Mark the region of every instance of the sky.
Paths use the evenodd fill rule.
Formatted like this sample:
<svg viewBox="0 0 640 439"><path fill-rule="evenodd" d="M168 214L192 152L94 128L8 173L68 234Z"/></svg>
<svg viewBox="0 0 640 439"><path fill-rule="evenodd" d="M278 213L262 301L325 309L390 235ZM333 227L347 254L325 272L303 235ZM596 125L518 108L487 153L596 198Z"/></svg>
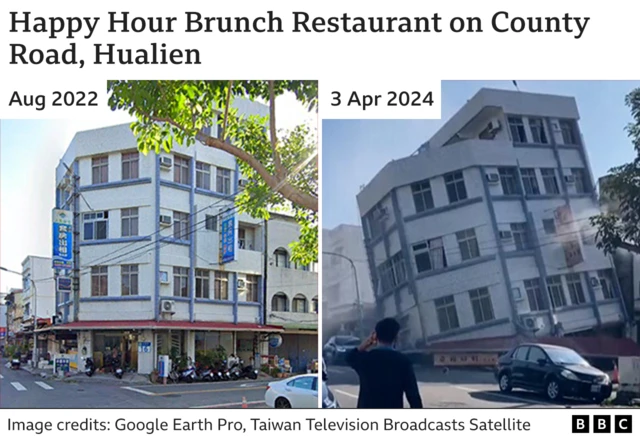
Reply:
<svg viewBox="0 0 640 439"><path fill-rule="evenodd" d="M356 196L361 186L368 183L384 165L390 161L408 156L427 140L461 107L481 88L494 88L515 90L512 81L442 81L442 120L322 120L322 193L322 228L331 229L341 224L360 224ZM579 123L595 178L605 175L609 169L633 159L634 151L624 128L632 120L629 108L624 105L624 98L632 89L640 87L640 81L517 81L520 91L572 96L576 99L581 119Z"/></svg>
<svg viewBox="0 0 640 439"><path fill-rule="evenodd" d="M131 118L125 111L109 113L109 118L80 120L0 120L0 266L20 272L23 260L29 255L50 257L52 252L51 246L52 240L51 212L55 203L55 169L76 132L131 122ZM279 96L276 101L276 116L278 129L288 129L302 123L317 124L317 119L297 102L293 94ZM20 276L0 271L0 293L7 292L9 288L20 288L22 283Z"/></svg>

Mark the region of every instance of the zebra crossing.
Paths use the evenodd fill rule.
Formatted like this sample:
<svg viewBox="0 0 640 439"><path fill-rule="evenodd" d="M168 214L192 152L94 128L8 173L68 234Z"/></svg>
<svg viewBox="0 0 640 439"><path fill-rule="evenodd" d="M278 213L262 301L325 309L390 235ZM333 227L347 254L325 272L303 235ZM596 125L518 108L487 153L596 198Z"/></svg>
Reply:
<svg viewBox="0 0 640 439"><path fill-rule="evenodd" d="M31 389L27 387L18 381L11 381L9 384L17 391L21 392L25 392L29 390L36 389L36 387L32 387L28 384L26 385L32 388ZM42 381L34 381L32 384L44 390L54 390L54 387ZM0 374L0 381L5 379L4 375Z"/></svg>

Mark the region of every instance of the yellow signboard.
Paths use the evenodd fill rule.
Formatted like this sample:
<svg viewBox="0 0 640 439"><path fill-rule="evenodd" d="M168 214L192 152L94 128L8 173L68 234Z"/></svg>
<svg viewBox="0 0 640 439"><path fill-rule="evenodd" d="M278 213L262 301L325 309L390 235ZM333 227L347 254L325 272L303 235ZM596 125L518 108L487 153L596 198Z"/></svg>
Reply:
<svg viewBox="0 0 640 439"><path fill-rule="evenodd" d="M434 366L494 366L498 360L498 354L465 353L461 354L458 353L454 354L434 354Z"/></svg>

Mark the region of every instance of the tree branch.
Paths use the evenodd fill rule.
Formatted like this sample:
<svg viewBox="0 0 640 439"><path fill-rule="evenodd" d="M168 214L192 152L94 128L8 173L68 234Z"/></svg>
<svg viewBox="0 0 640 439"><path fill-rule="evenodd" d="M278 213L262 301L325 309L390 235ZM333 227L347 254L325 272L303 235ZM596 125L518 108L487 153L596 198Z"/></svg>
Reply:
<svg viewBox="0 0 640 439"><path fill-rule="evenodd" d="M279 178L284 178L287 173L283 167L281 161L280 156L277 150L276 116L275 101L275 93L274 80L268 81L269 87L269 92L270 100L269 104L270 112L270 140L276 175Z"/></svg>
<svg viewBox="0 0 640 439"><path fill-rule="evenodd" d="M633 244L625 242L621 242L618 246L618 248L629 251L629 252L637 254L640 254L640 246Z"/></svg>
<svg viewBox="0 0 640 439"><path fill-rule="evenodd" d="M253 168L263 179L272 190L276 191L293 203L303 208L316 212L318 211L318 200L317 196L310 195L298 189L286 181L286 177L282 178L272 175L262 163L252 155L242 149L211 136L207 135L201 131L195 135L197 140L210 147L224 151L243 161ZM185 128L172 119L165 117L163 118L151 116L142 110L136 107L136 111L152 121L160 123L167 123L183 131L187 131Z"/></svg>
<svg viewBox="0 0 640 439"><path fill-rule="evenodd" d="M229 83L226 101L225 108L223 123L222 129L222 133L220 137L222 141L225 141L226 129L228 117L228 112L230 104L230 101L233 84L233 80L232 79Z"/></svg>

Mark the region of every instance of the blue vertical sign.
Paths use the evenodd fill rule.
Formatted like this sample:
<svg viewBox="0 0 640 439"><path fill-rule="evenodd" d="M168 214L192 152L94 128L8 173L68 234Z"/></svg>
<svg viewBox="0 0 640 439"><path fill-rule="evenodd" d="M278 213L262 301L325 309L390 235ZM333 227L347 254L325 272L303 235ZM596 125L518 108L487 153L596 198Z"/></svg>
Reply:
<svg viewBox="0 0 640 439"><path fill-rule="evenodd" d="M53 209L53 248L52 269L72 269L72 263L73 259L72 246L73 236L72 232L73 224L73 215L71 211L57 209Z"/></svg>
<svg viewBox="0 0 640 439"><path fill-rule="evenodd" d="M235 260L235 220L234 216L228 216L222 220L221 225L221 263L223 264L231 262Z"/></svg>

